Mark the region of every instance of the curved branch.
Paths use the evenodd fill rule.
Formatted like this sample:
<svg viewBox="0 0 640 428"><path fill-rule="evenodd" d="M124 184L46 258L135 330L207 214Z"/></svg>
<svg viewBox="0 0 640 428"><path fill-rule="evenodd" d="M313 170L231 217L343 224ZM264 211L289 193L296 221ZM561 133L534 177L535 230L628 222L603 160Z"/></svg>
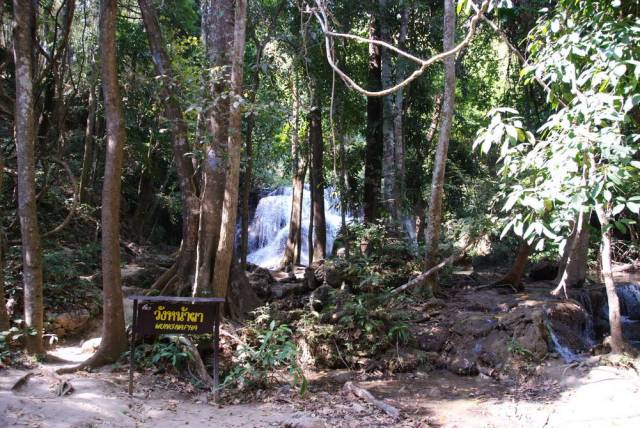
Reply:
<svg viewBox="0 0 640 428"><path fill-rule="evenodd" d="M59 164L64 168L68 176L71 183L73 194L72 204L65 219L59 225L52 229L42 234L42 238L44 238L54 234L58 232L68 225L71 220L75 214L79 201L77 188L77 182L68 164L64 161L54 157L49 158L54 162Z"/></svg>
<svg viewBox="0 0 640 428"><path fill-rule="evenodd" d="M490 0L484 0L474 16L470 19L469 31L463 40L451 50L440 53L426 60L421 59L389 44L379 40L371 39L349 34L337 33L330 30L327 15L323 5L322 0L315 0L316 8L308 11L313 14L320 25L325 37L325 46L327 60L332 69L341 77L347 86L368 97L380 97L388 95L406 86L424 73L429 66L450 56L456 54L467 46L471 41L477 29L480 20L489 6ZM371 43L385 47L421 65L420 67L404 80L393 86L379 91L368 91L359 85L337 66L334 60L332 52L333 37L341 37L355 40L364 43Z"/></svg>

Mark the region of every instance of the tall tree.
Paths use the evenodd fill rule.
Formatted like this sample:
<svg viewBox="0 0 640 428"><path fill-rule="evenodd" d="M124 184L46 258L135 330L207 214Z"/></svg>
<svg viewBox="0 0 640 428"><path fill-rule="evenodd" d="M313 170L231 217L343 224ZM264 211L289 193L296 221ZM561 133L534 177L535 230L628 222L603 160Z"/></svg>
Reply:
<svg viewBox="0 0 640 428"><path fill-rule="evenodd" d="M221 228L215 263L215 273L213 290L215 296L226 297L233 255L238 202L238 194L242 137L241 131L242 119L242 100L243 72L246 30L246 10L247 4L246 0L235 0L235 19L233 35L233 42L230 95L231 99L229 115L228 157L228 165L222 212Z"/></svg>
<svg viewBox="0 0 640 428"><path fill-rule="evenodd" d="M88 108L84 140L84 148L79 187L79 197L81 203L87 203L89 198L88 188L90 179L92 172L95 142L96 114L97 105L96 82L96 73L93 69L90 73L91 77L89 83Z"/></svg>
<svg viewBox="0 0 640 428"><path fill-rule="evenodd" d="M7 331L10 327L10 321L6 305L4 284L5 272L5 259L6 237L2 222L0 222L0 331ZM2 190L3 190L4 168L4 157L1 151L0 153L0 200L4 205ZM0 216L4 215L3 205L0 205ZM0 0L0 14L4 5Z"/></svg>
<svg viewBox="0 0 640 428"><path fill-rule="evenodd" d="M118 85L116 40L117 0L101 0L99 31L99 44L101 63L102 86L106 123L106 154L102 198L101 220L102 228L102 269L103 291L103 326L102 339L98 351L90 361L92 366L116 361L127 348L121 282L120 259L120 213L123 153L125 141L125 126L122 114L120 93Z"/></svg>
<svg viewBox="0 0 640 428"><path fill-rule="evenodd" d="M168 284L180 293L192 283L194 275L198 229L199 203L193 163L189 154L191 150L188 140L188 127L182 113L184 110L177 95L174 90L176 83L171 62L165 48L157 12L151 0L139 0L139 4L142 14L144 24L157 75L162 79L160 97L163 101L165 118L171 123L171 141L178 179L182 203L182 239L179 253L174 267L175 273L175 285L172 279L167 279Z"/></svg>
<svg viewBox="0 0 640 428"><path fill-rule="evenodd" d="M14 0L13 4L14 14L14 25L13 34L16 90L14 124L18 171L18 214L20 219L23 269L25 327L33 331L25 335L27 348L30 353L40 354L44 352L42 337L43 333L43 288L42 253L36 206L35 175L35 151L36 128L34 108L35 27L36 19L35 3L30 1Z"/></svg>
<svg viewBox="0 0 640 428"><path fill-rule="evenodd" d="M378 97L369 96L367 100L367 115L364 184L364 190L363 201L365 222L373 222L377 220L379 215L379 204L383 147L382 130L382 100ZM381 58L380 47L370 42L369 47L368 74L368 85L370 90L378 90L382 89L381 78ZM369 26L369 38L380 39L379 21L377 9L371 15Z"/></svg>
<svg viewBox="0 0 640 428"><path fill-rule="evenodd" d="M326 253L326 227L324 202L324 185L323 156L324 146L322 130L322 111L319 91L318 82L314 82L311 111L309 113L309 138L310 150L312 153L310 171L312 178L311 182L313 221L313 260L309 259L309 264L325 259ZM311 240L308 245L312 245Z"/></svg>
<svg viewBox="0 0 640 428"><path fill-rule="evenodd" d="M293 128L291 136L292 146L292 157L293 161L292 165L293 171L292 196L292 202L288 235L282 262L282 266L286 267L292 264L300 262L301 250L302 215L303 205L304 179L307 167L300 143L299 136L300 104L297 77L292 78L293 118Z"/></svg>
<svg viewBox="0 0 640 428"><path fill-rule="evenodd" d="M431 194L429 207L425 240L426 246L426 268L434 267L437 262L442 216L442 203L444 191L444 180L449 142L453 118L455 99L455 55L450 55L444 59L445 83L439 136L434 161L432 176ZM454 46L455 40L456 13L454 0L444 0L443 51L450 51ZM432 292L438 290L438 279L436 274L428 277L426 285Z"/></svg>

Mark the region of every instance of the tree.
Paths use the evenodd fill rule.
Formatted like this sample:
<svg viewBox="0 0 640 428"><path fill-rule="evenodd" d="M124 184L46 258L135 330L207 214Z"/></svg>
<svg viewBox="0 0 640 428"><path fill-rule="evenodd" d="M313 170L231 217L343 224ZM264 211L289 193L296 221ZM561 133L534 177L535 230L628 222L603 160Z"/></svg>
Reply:
<svg viewBox="0 0 640 428"><path fill-rule="evenodd" d="M10 321L6 306L4 280L5 282L5 259L6 237L2 223L0 225L0 331L7 331L10 327ZM3 199L2 191L3 187L4 171L4 157L0 151L0 200ZM0 1L0 14L3 6ZM4 215L3 211L0 207L0 214Z"/></svg>
<svg viewBox="0 0 640 428"><path fill-rule="evenodd" d="M191 151L188 139L188 128L182 112L184 111L179 99L173 90L177 84L174 78L171 61L165 49L158 17L151 0L139 0L140 7L156 72L162 80L160 97L163 101L165 118L171 123L171 140L182 203L182 237L180 250L175 265L170 271L175 272L175 278L162 278L167 283L162 285L163 289L166 285L180 293L191 285L194 277L198 224L199 202L197 192L193 162L189 155Z"/></svg>
<svg viewBox="0 0 640 428"><path fill-rule="evenodd" d="M233 254L238 200L238 194L242 138L241 131L242 113L241 109L242 101L243 71L245 44L246 12L247 0L236 0L234 29L233 36L233 46L231 76L231 100L229 116L228 159L228 166L222 211L222 223L215 263L215 275L213 287L214 295L218 297L225 297L227 290Z"/></svg>
<svg viewBox="0 0 640 428"><path fill-rule="evenodd" d="M117 0L101 0L99 31L99 43L101 62L102 87L106 121L106 151L105 168L102 195L101 223L102 227L103 331L99 349L87 364L98 365L116 361L127 348L121 282L120 259L120 229L121 179L125 133L118 83L116 45Z"/></svg>
<svg viewBox="0 0 640 428"><path fill-rule="evenodd" d="M34 2L14 0L14 27L13 31L16 93L14 122L16 148L18 167L18 212L20 220L23 269L25 328L29 330L25 337L28 352L36 354L44 353L42 338L43 332L43 288L42 253L36 206L35 175L35 150L36 128L34 106L35 30L36 14Z"/></svg>
<svg viewBox="0 0 640 428"><path fill-rule="evenodd" d="M314 239L313 240L313 256L309 260L309 264L325 259L326 253L326 229L324 199L324 190L325 186L323 168L323 155L324 147L322 129L321 105L319 91L318 82L314 82L313 86L312 105L309 114L309 148L311 155L310 169L311 179L312 207L313 214L312 227ZM308 245L312 245L311 239Z"/></svg>
<svg viewBox="0 0 640 428"><path fill-rule="evenodd" d="M449 56L444 60L445 76L445 85L442 108L440 119L439 134L432 175L431 194L425 235L426 251L425 260L427 269L435 266L437 262L442 216L442 202L444 191L444 178L455 103L455 56ZM444 14L443 47L445 52L451 50L455 44L455 2L451 0L445 0ZM426 285L432 293L438 290L437 275L428 277Z"/></svg>

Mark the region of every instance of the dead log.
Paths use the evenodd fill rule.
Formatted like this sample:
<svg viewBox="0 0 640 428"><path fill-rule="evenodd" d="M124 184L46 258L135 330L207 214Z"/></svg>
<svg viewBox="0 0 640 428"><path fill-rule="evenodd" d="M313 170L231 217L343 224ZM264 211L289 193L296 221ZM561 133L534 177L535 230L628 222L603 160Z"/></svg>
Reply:
<svg viewBox="0 0 640 428"><path fill-rule="evenodd" d="M367 402L380 410L384 412L391 417L397 420L400 416L400 411L392 405L388 404L381 400L377 399L367 390L359 386L354 383L349 381L344 384L343 390L350 393Z"/></svg>

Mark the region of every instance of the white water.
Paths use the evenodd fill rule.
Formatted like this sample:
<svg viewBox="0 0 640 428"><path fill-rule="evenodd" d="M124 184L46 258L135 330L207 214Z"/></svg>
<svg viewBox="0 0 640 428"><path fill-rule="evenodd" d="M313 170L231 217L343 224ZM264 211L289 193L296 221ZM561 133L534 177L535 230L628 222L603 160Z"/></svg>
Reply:
<svg viewBox="0 0 640 428"><path fill-rule="evenodd" d="M249 226L249 253L246 259L251 263L268 268L273 268L278 265L283 255L288 235L292 196L292 187L283 187L272 192L260 199L254 216ZM326 236L326 245L327 255L331 254L333 247L333 243L341 225L341 218L337 200L329 188L324 191L325 204ZM308 265L308 238L310 207L309 187L305 186L303 194L301 264Z"/></svg>

